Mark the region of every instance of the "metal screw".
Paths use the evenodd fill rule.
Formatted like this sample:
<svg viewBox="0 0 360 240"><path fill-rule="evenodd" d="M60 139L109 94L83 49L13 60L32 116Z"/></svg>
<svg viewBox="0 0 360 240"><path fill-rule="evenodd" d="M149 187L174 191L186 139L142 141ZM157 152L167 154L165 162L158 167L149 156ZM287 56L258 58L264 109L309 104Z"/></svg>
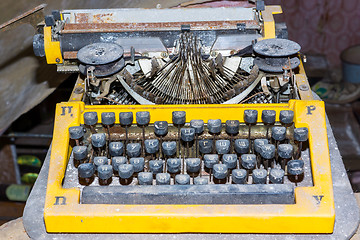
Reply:
<svg viewBox="0 0 360 240"><path fill-rule="evenodd" d="M79 94L83 93L84 91L85 90L81 87L77 87L76 89L75 87L74 93Z"/></svg>
<svg viewBox="0 0 360 240"><path fill-rule="evenodd" d="M58 58L57 57L55 61L58 63L60 62L60 59Z"/></svg>
<svg viewBox="0 0 360 240"><path fill-rule="evenodd" d="M168 55L167 52L162 52L161 55L161 57L165 58L169 56Z"/></svg>
<svg viewBox="0 0 360 240"><path fill-rule="evenodd" d="M302 91L308 91L309 89L309 87L307 85L303 84L299 86L299 89Z"/></svg>

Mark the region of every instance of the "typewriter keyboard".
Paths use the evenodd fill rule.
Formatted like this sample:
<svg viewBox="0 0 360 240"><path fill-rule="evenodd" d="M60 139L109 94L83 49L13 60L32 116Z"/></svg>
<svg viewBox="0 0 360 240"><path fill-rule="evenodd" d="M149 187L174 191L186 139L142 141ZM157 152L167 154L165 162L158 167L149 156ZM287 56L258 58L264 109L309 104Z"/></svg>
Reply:
<svg viewBox="0 0 360 240"><path fill-rule="evenodd" d="M68 174L67 187L74 187L77 180L82 187L87 186L83 190L82 203L118 203L151 204L156 203L181 204L232 203L294 203L294 186L312 186L309 156L302 152L308 148L308 131L307 127L295 128L293 122L294 114L292 110L279 111L278 121L276 121L276 110L261 110L245 109L241 120L234 119L223 122L219 119L187 119L185 111L172 111L172 121L157 121L150 123L151 114L147 111L134 112L121 112L117 115L119 122L115 124L115 112L102 112L100 116L95 112L86 112L83 116L84 125L69 127L70 144L74 147L69 162L68 171L75 170ZM238 198L222 199L225 194L238 194ZM265 192L275 196L264 200L260 195ZM164 187L164 185L177 185L172 187ZM210 199L202 197L211 195ZM115 188L105 186L121 186ZM257 122L259 114L261 121ZM149 185L154 187L140 187ZM98 118L101 117L101 125Z"/></svg>

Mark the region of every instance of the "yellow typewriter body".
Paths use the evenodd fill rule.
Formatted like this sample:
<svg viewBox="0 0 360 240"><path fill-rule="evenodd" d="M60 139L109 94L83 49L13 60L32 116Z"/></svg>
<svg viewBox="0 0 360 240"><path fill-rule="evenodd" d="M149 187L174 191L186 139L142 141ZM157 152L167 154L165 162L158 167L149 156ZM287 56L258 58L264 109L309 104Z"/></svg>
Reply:
<svg viewBox="0 0 360 240"><path fill-rule="evenodd" d="M87 106L82 102L61 103L57 105L55 126L54 130L45 207L45 223L48 232L122 232L133 233L137 232L170 233L193 232L224 233L332 233L335 215L329 156L325 118L324 103L320 101L302 101L292 100L287 104L229 105L225 106L221 105L145 106ZM277 114L282 110L294 110L294 122L296 127L307 127L309 131L309 141L313 187L296 187L295 192L295 203L283 205L139 205L95 204L80 204L80 189L66 189L61 186L70 153L68 127L83 124L82 116L85 112L96 111L100 117L101 112L115 112L117 124L119 121L118 116L120 112L131 111L135 113L139 111L151 111L151 124L155 121L164 120L171 122L171 111L181 110L186 111L188 119L201 119L206 120L220 116L221 120L236 119L243 121L243 113L244 109L255 109L259 111L270 109L276 110Z"/></svg>
<svg viewBox="0 0 360 240"><path fill-rule="evenodd" d="M156 9L105 9L56 11L45 18L42 30L34 38L34 51L37 56L46 57L48 64L57 64L58 72L79 73L69 102L57 104L44 213L46 231L53 233L275 233L333 233L335 213L324 105L322 101L312 100L312 95L300 57L300 46L284 37L276 26L273 15L283 12L279 6L262 6L263 1L254 1L261 3L252 8ZM211 119L221 119L222 130L227 120L240 121L241 134L235 135L230 139L248 139L251 145L255 135L264 138L256 129L265 130L267 139L269 130L262 122L262 110L276 110L276 122L271 126L281 126L279 116L282 110L291 110L294 114L293 124L285 130L286 140L295 145L291 135L294 128L308 128L308 160L306 167L308 184L289 182L287 194L291 201L282 204L281 195L277 195L277 203L248 202L245 196L244 203L236 200L229 203L225 201L198 204L162 202L132 203L94 203L84 201L83 186L75 184L79 179L67 177L67 170L77 170L71 163L73 159L74 139L70 139L69 127L85 126L87 135L90 130L84 121L84 113L95 112L99 120L95 128L104 129L101 119L102 113L115 113L115 128L108 129L107 139L118 130L125 131L120 124L119 113L130 112L135 116L137 112L150 112L150 122L146 129L154 129L155 121L167 121L172 129L172 111L186 111L186 128L190 120L200 119L206 122ZM254 133L244 122L244 110L257 110L258 114ZM265 192L256 192L261 200L268 191L275 195L279 184L267 183ZM230 180L225 184L210 184L208 189L213 190L221 185L234 186ZM211 180L211 172L202 172L202 168L199 175L204 174ZM171 136L178 137L180 142L180 129ZM226 192L224 198L231 197L232 192ZM113 189L126 187L118 183ZM240 153L236 164L240 167ZM117 138L126 143L128 138ZM136 180L131 187L138 187ZM136 138L136 142L142 142L141 138ZM272 142L277 148L279 143ZM262 184L243 184L248 185L266 185Z"/></svg>

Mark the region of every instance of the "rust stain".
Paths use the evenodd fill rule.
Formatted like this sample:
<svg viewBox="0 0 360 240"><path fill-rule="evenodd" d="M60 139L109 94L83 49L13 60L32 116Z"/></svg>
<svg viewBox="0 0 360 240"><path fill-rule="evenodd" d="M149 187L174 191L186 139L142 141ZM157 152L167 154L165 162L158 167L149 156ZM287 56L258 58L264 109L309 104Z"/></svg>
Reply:
<svg viewBox="0 0 360 240"><path fill-rule="evenodd" d="M77 51L66 51L62 54L64 55L64 59L77 59Z"/></svg>
<svg viewBox="0 0 360 240"><path fill-rule="evenodd" d="M237 29L237 24L241 23L245 23L247 28L257 28L259 27L256 21L250 20L252 21L215 21L193 22L172 22L150 23L107 23L109 22L101 23L79 23L75 24L71 23L65 24L64 28L61 33L63 34L70 33L97 32L122 32L145 31L143 30L150 31L178 30L181 29L181 25L191 25L191 30L210 30L233 29Z"/></svg>

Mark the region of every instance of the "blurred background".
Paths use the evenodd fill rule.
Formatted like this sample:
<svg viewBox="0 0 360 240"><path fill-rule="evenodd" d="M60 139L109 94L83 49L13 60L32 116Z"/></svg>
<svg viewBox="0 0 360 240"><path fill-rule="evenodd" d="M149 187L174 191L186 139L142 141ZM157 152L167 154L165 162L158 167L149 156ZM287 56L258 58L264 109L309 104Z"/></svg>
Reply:
<svg viewBox="0 0 360 240"><path fill-rule="evenodd" d="M35 181L51 142L55 107L56 103L69 99L77 75L57 74L55 65L47 65L44 59L35 57L32 50L32 39L35 33L34 27L29 23L15 24L0 30L0 103L0 173L0 225L10 220L21 216L27 195L31 188L31 184ZM360 130L359 126L360 116L360 74L346 71L346 64L350 62L360 67L360 47L351 47L360 44L360 2L356 0L265 0L265 5L281 5L284 13L275 17L276 22L285 22L288 28L288 38L300 44L304 55L306 71L313 89L326 103L327 113L355 193L360 190ZM44 9L44 14L50 14L52 10L95 8L131 8L135 7L154 8L184 7L255 6L247 1L211 1L165 0L155 1L145 0L141 1L133 0L79 0L75 1L67 0L50 1L30 0L20 0L16 1L2 0L0 4L0 24L6 23L13 18L44 3L48 5ZM17 194L24 193L14 201L9 200L9 194ZM18 186L9 190L11 184Z"/></svg>

